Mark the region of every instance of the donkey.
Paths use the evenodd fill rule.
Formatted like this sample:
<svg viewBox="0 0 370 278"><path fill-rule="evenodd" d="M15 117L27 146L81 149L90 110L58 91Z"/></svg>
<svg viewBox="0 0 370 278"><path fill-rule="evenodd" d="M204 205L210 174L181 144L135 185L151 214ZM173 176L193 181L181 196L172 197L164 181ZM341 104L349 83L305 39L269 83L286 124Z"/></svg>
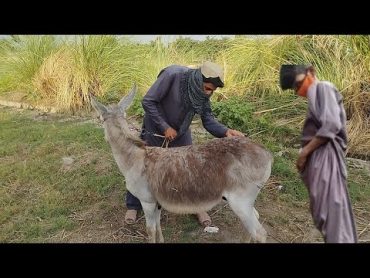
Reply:
<svg viewBox="0 0 370 278"><path fill-rule="evenodd" d="M224 199L228 202L231 208L240 219L254 240L265 243L267 234L265 230L258 220L259 216L254 206L257 195L270 176L273 157L270 152L260 145L253 142L246 137L216 138L203 144L171 148L149 147L129 129L125 111L133 101L137 88L135 83L130 93L119 101L118 105L104 106L91 95L91 104L98 113L103 123L105 134L105 139L110 145L116 162L126 181L126 188L139 199L142 205L146 221L146 226L149 242L164 242L160 222L161 207L172 213L193 214L210 210Z"/></svg>

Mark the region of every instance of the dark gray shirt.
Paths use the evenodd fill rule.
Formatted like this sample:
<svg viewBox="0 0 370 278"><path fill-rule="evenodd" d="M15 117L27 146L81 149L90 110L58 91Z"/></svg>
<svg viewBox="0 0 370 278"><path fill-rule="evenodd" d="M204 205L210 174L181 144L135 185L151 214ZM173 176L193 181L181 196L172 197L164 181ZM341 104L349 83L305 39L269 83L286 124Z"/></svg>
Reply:
<svg viewBox="0 0 370 278"><path fill-rule="evenodd" d="M188 111L180 93L180 82L183 75L189 68L183 66L173 65L164 69L144 97L142 103L145 112L144 121L144 129L147 131L160 134L164 134L164 132L167 128L171 127L178 131L184 120L185 116ZM214 136L219 138L224 137L228 128L217 121L212 114L212 111L206 111L201 117L204 128ZM184 135L179 138L175 139L174 145L188 145L192 143L190 129Z"/></svg>

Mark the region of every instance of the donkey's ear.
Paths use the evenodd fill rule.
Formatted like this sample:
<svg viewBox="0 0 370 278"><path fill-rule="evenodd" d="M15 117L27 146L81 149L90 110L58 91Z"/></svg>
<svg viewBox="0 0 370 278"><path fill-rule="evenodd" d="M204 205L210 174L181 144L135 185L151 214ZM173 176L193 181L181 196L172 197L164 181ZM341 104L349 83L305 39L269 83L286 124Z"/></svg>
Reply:
<svg viewBox="0 0 370 278"><path fill-rule="evenodd" d="M137 86L135 82L130 92L127 96L123 97L118 104L122 111L125 111L131 104L135 96L137 91Z"/></svg>
<svg viewBox="0 0 370 278"><path fill-rule="evenodd" d="M102 116L105 112L106 114L107 110L105 106L98 101L96 99L92 94L90 94L91 104L93 108L97 111L100 116Z"/></svg>

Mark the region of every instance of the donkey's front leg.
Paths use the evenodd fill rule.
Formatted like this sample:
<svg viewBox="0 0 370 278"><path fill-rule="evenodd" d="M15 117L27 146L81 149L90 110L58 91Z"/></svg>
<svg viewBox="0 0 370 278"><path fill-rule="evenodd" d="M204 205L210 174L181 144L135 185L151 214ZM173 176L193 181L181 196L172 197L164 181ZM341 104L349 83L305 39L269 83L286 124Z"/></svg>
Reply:
<svg viewBox="0 0 370 278"><path fill-rule="evenodd" d="M155 243L156 241L156 217L157 211L156 213L157 208L157 204L155 203L141 202L143 209L146 221L146 228L148 236L148 239L150 243Z"/></svg>

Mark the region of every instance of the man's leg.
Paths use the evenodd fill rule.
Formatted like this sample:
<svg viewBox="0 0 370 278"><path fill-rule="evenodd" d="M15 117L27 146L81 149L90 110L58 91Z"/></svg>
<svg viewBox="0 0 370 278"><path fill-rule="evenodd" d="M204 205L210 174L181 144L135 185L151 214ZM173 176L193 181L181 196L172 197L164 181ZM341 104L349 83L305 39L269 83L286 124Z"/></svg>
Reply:
<svg viewBox="0 0 370 278"><path fill-rule="evenodd" d="M128 191L127 190L126 199L126 204L127 210L125 216L125 222L128 224L134 224L136 221L137 216L137 212L142 209L142 207L139 199L137 198Z"/></svg>

